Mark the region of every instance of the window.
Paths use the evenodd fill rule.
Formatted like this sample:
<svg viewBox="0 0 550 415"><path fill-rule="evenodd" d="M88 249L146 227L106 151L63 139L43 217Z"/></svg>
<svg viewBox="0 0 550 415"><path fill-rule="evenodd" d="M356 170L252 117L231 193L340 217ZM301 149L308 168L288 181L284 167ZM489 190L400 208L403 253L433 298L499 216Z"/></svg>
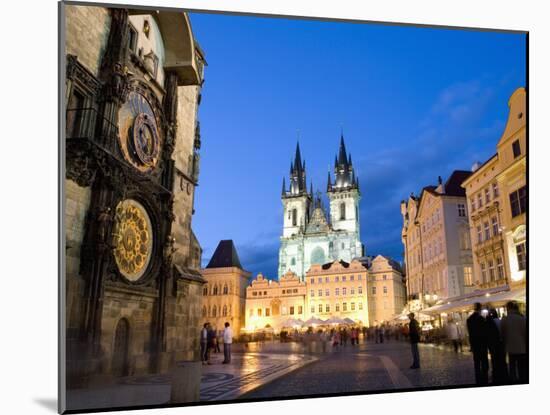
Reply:
<svg viewBox="0 0 550 415"><path fill-rule="evenodd" d="M516 246L516 251L518 263L518 269L521 271L526 269L526 247L525 242L522 243Z"/></svg>
<svg viewBox="0 0 550 415"><path fill-rule="evenodd" d="M342 281L345 282L346 280L346 276L342 276Z"/></svg>
<svg viewBox="0 0 550 415"><path fill-rule="evenodd" d="M298 289L293 289L292 292L294 293L298 293Z"/></svg>
<svg viewBox="0 0 550 415"><path fill-rule="evenodd" d="M339 296L339 288L335 288L335 295L338 296Z"/></svg>
<svg viewBox="0 0 550 415"><path fill-rule="evenodd" d="M322 304L321 303L320 305L319 303L318 310L321 314L323 309Z"/></svg>
<svg viewBox="0 0 550 415"><path fill-rule="evenodd" d="M499 196L499 192L498 185L496 182L492 184L493 194L493 198L497 198Z"/></svg>
<svg viewBox="0 0 550 415"><path fill-rule="evenodd" d="M461 203L460 203L457 205L458 209L458 216L460 217L464 217L466 216L466 212L465 205Z"/></svg>
<svg viewBox="0 0 550 415"><path fill-rule="evenodd" d="M501 258L500 256L496 258L497 270L497 275L499 280L505 279L504 278L504 267L502 257Z"/></svg>
<svg viewBox="0 0 550 415"><path fill-rule="evenodd" d="M486 268L485 263L482 262L480 265L481 269L481 273L482 283L485 283L487 279L486 276Z"/></svg>
<svg viewBox="0 0 550 415"><path fill-rule="evenodd" d="M218 287L216 286L214 286L213 291L213 295L217 295L218 293Z"/></svg>
<svg viewBox="0 0 550 415"><path fill-rule="evenodd" d="M226 285L224 285L223 290L223 294L226 295L228 294L228 286Z"/></svg>
<svg viewBox="0 0 550 415"><path fill-rule="evenodd" d="M354 275L351 275L350 277L350 281L354 281Z"/></svg>
<svg viewBox="0 0 550 415"><path fill-rule="evenodd" d="M494 281L495 279L495 273L494 262L491 258L490 260L488 260L489 278L490 281Z"/></svg>
<svg viewBox="0 0 550 415"><path fill-rule="evenodd" d="M286 292L287 291L283 289L282 292L282 294L285 294Z"/></svg>
<svg viewBox="0 0 550 415"><path fill-rule="evenodd" d="M294 306L290 306L290 315L294 315Z"/></svg>
<svg viewBox="0 0 550 415"><path fill-rule="evenodd" d="M383 286L383 293L386 294L387 294L387 286Z"/></svg>
<svg viewBox="0 0 550 415"><path fill-rule="evenodd" d="M315 308L313 304L311 307L311 313L313 314L315 312Z"/></svg>
<svg viewBox="0 0 550 415"><path fill-rule="evenodd" d="M296 261L294 257L291 259L291 265L294 265L292 266L296 265Z"/></svg>
<svg viewBox="0 0 550 415"><path fill-rule="evenodd" d="M512 144L513 155L515 159L521 155L521 151L520 144L519 140L515 140Z"/></svg>
<svg viewBox="0 0 550 415"><path fill-rule="evenodd" d="M341 244L341 248L342 250L345 249L345 243L342 242Z"/></svg>
<svg viewBox="0 0 550 415"><path fill-rule="evenodd" d="M474 212L476 209L475 198L473 197L471 197L470 200L471 211Z"/></svg>
<svg viewBox="0 0 550 415"><path fill-rule="evenodd" d="M226 317L227 315L227 307L228 306L224 305L222 311L222 316Z"/></svg>
<svg viewBox="0 0 550 415"><path fill-rule="evenodd" d="M315 283L315 279L313 278L311 278L310 283L313 284Z"/></svg>
<svg viewBox="0 0 550 415"><path fill-rule="evenodd" d="M362 275L358 275L358 280L361 281L362 279Z"/></svg>
<svg viewBox="0 0 550 415"><path fill-rule="evenodd" d="M260 308L257 309L257 314L258 316L262 316L262 309Z"/></svg>
<svg viewBox="0 0 550 415"><path fill-rule="evenodd" d="M329 283L330 282L330 278L328 277L326 277L325 280L326 283Z"/></svg>
<svg viewBox="0 0 550 415"><path fill-rule="evenodd" d="M310 296L313 297L314 297L314 290L310 290Z"/></svg>
<svg viewBox="0 0 550 415"><path fill-rule="evenodd" d="M298 313L299 315L303 314L303 308L302 306L298 306Z"/></svg>
<svg viewBox="0 0 550 415"><path fill-rule="evenodd" d="M485 240L486 240L490 239L491 235L490 234L490 229L489 222L487 221L485 222L484 223L484 232Z"/></svg>
<svg viewBox="0 0 550 415"><path fill-rule="evenodd" d="M323 294L321 293L323 293L321 288L320 290L319 288L318 292L318 296L322 296Z"/></svg>
<svg viewBox="0 0 550 415"><path fill-rule="evenodd" d="M322 278L318 278L318 283L322 283L323 282Z"/></svg>
<svg viewBox="0 0 550 415"><path fill-rule="evenodd" d="M350 290L350 294L353 295L355 294L355 289L352 287Z"/></svg>
<svg viewBox="0 0 550 415"><path fill-rule="evenodd" d="M372 289L372 295L376 295L376 286L373 286Z"/></svg>
<svg viewBox="0 0 550 415"><path fill-rule="evenodd" d="M358 305L359 310L363 310L363 303L361 302L359 302Z"/></svg>
<svg viewBox="0 0 550 415"><path fill-rule="evenodd" d="M485 203L488 204L490 203L490 190L487 186L487 188L485 188Z"/></svg>
<svg viewBox="0 0 550 415"><path fill-rule="evenodd" d="M130 24L129 27L129 38L128 43L130 51L135 53L136 51L138 34L136 29Z"/></svg>
<svg viewBox="0 0 550 415"><path fill-rule="evenodd" d="M473 285L472 272L472 268L470 267L464 267L463 272L464 270L464 285L467 286L471 286Z"/></svg>
<svg viewBox="0 0 550 415"><path fill-rule="evenodd" d="M215 317L217 316L217 308L215 305L212 310L212 316Z"/></svg>
<svg viewBox="0 0 550 415"><path fill-rule="evenodd" d="M207 315L207 310L206 306L203 306L202 311L202 317L206 317Z"/></svg>
<svg viewBox="0 0 550 415"><path fill-rule="evenodd" d="M339 276L335 276L335 282L339 282Z"/></svg>
<svg viewBox="0 0 550 415"><path fill-rule="evenodd" d="M341 203L340 206L340 220L345 220L346 218L346 208L345 203Z"/></svg>
<svg viewBox="0 0 550 415"><path fill-rule="evenodd" d="M496 216L493 216L491 219L491 224L493 236L495 236L499 234L499 230L498 221Z"/></svg>
<svg viewBox="0 0 550 415"><path fill-rule="evenodd" d="M338 302L335 306L335 309L338 313L340 310L340 306Z"/></svg>
<svg viewBox="0 0 550 415"><path fill-rule="evenodd" d="M355 309L355 304L353 301L351 304L351 310L354 311Z"/></svg>
<svg viewBox="0 0 550 415"><path fill-rule="evenodd" d="M478 193L477 198L478 203L477 204L480 209L483 205L482 193Z"/></svg>
<svg viewBox="0 0 550 415"><path fill-rule="evenodd" d="M342 289L342 295L345 295L343 296L347 295L347 288L345 287L343 288Z"/></svg>
<svg viewBox="0 0 550 415"><path fill-rule="evenodd" d="M509 195L511 208L512 217L515 217L523 213L525 213L526 209L527 199L526 186L523 187L514 192Z"/></svg>
<svg viewBox="0 0 550 415"><path fill-rule="evenodd" d="M343 311L347 311L347 304L345 301L343 304Z"/></svg>
<svg viewBox="0 0 550 415"><path fill-rule="evenodd" d="M358 294L362 294L362 286L359 286L358 289Z"/></svg>
<svg viewBox="0 0 550 415"><path fill-rule="evenodd" d="M297 226L297 209L292 209L292 226Z"/></svg>
<svg viewBox="0 0 550 415"><path fill-rule="evenodd" d="M208 294L208 287L205 286L203 289L203 296L207 296Z"/></svg>
<svg viewBox="0 0 550 415"><path fill-rule="evenodd" d="M263 295L267 295L267 291L265 291L264 290Z"/></svg>
<svg viewBox="0 0 550 415"><path fill-rule="evenodd" d="M149 38L150 28L150 24L148 20L145 20L143 26L143 31L147 38Z"/></svg>
<svg viewBox="0 0 550 415"><path fill-rule="evenodd" d="M328 304L326 304L325 308L325 312L328 313L330 312L330 305Z"/></svg>
<svg viewBox="0 0 550 415"><path fill-rule="evenodd" d="M383 280L386 280L387 279L387 275L385 273L383 276Z"/></svg>
<svg viewBox="0 0 550 415"><path fill-rule="evenodd" d="M326 289L325 292L325 296L329 296L330 295L329 291L330 293L329 289Z"/></svg>
<svg viewBox="0 0 550 415"><path fill-rule="evenodd" d="M270 316L270 308L266 308L265 311L265 316L268 317Z"/></svg>
<svg viewBox="0 0 550 415"><path fill-rule="evenodd" d="M482 234L482 230L480 225L479 224L476 228L477 234L478 243L481 243L483 240Z"/></svg>

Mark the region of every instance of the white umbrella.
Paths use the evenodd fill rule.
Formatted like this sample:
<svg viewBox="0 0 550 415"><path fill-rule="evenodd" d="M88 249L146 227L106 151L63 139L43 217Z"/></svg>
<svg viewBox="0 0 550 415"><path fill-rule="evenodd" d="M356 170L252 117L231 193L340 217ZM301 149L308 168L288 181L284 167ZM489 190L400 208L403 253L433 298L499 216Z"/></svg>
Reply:
<svg viewBox="0 0 550 415"><path fill-rule="evenodd" d="M293 327L300 326L300 327L304 324L303 321L299 320L300 319L289 318L283 322L281 326L284 327Z"/></svg>
<svg viewBox="0 0 550 415"><path fill-rule="evenodd" d="M354 324L357 323L353 320L347 317L342 321L346 324Z"/></svg>
<svg viewBox="0 0 550 415"><path fill-rule="evenodd" d="M320 319L313 317L309 318L311 319L306 320L305 325L321 325L326 323L326 322Z"/></svg>
<svg viewBox="0 0 550 415"><path fill-rule="evenodd" d="M345 320L342 319L338 317L334 316L330 318L326 321L326 324L345 324Z"/></svg>

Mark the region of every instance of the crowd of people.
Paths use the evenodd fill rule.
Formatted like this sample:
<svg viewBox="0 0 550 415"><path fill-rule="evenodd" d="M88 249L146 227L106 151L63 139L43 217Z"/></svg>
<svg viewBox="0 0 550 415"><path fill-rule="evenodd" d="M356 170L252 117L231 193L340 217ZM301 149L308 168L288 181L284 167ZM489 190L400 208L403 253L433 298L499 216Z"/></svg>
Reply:
<svg viewBox="0 0 550 415"><path fill-rule="evenodd" d="M218 332L215 327L211 326L210 323L206 322L200 332L200 348L201 360L203 365L208 365L212 364L210 359L211 353L220 353L220 343L223 343L223 349L224 357L223 364L229 364L231 361L231 351L233 340L233 335L232 330L228 322L225 323L223 332Z"/></svg>

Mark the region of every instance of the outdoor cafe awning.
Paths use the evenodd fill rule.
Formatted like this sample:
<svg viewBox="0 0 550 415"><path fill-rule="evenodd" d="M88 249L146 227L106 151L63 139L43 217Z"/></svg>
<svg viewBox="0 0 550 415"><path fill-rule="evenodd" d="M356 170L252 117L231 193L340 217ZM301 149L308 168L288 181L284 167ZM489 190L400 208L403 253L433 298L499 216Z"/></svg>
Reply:
<svg viewBox="0 0 550 415"><path fill-rule="evenodd" d="M429 308L421 310L423 311L421 312L433 315L437 315L443 313L468 311L473 309L474 304L478 302L482 304L490 304L495 307L502 306L506 304L509 301L526 302L526 288L520 288L518 289L500 291L490 290L484 291L486 292L477 291L466 296L438 304Z"/></svg>

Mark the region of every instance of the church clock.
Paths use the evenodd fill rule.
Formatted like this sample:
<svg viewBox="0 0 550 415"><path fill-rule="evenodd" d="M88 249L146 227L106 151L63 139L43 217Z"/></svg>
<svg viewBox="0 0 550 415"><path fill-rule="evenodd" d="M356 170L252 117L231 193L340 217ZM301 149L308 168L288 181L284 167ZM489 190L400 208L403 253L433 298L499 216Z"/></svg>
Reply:
<svg viewBox="0 0 550 415"><path fill-rule="evenodd" d="M118 204L116 211L113 238L113 243L114 257L118 268L121 274L128 280L133 282L138 280L144 275L151 258L153 236L151 222L148 214L144 207L138 202L132 199L126 199Z"/></svg>
<svg viewBox="0 0 550 415"><path fill-rule="evenodd" d="M124 157L129 163L142 172L148 172L154 168L158 162L160 151L160 139L157 118L149 102L144 96L137 92L130 92L126 101L121 107L119 111L118 123L120 144Z"/></svg>

